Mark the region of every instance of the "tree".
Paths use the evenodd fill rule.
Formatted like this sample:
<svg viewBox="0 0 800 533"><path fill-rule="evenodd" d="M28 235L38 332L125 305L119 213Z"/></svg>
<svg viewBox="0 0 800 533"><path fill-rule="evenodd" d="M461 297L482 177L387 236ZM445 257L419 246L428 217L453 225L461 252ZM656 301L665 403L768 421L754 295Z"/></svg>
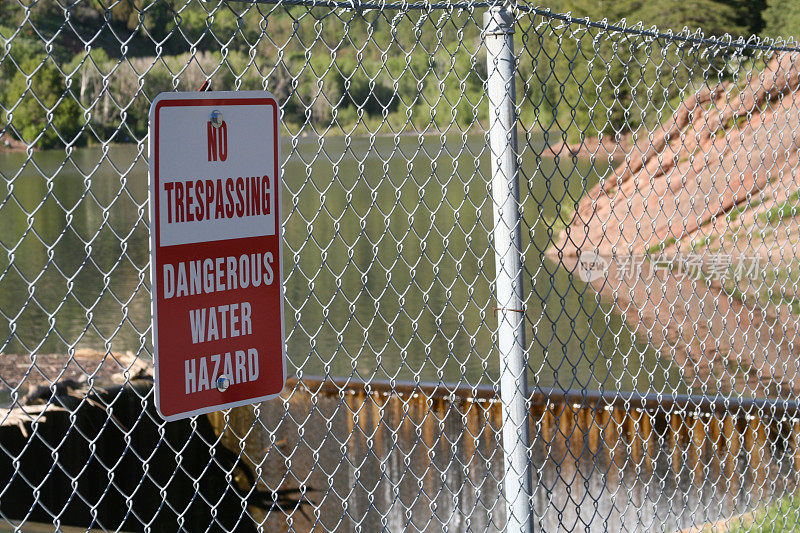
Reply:
<svg viewBox="0 0 800 533"><path fill-rule="evenodd" d="M645 26L655 25L664 30L681 31L685 26L691 30L702 29L705 34L715 36L729 34L736 36L748 34L761 28L761 12L764 8L764 0L664 0L660 1L634 0L553 0L547 4L557 11L569 11L577 17L588 17L594 20L606 18L612 22L625 18L630 25L643 22ZM779 0L790 4L793 0Z"/></svg>
<svg viewBox="0 0 800 533"><path fill-rule="evenodd" d="M643 2L639 8L632 12L629 19L641 20L648 24L657 24L662 30L671 29L675 31L679 31L686 27L692 30L701 29L705 35L714 36L729 34L736 36L747 34L747 28L740 24L740 13L735 7L726 2L714 0L685 0L679 1L671 0L658 2Z"/></svg>
<svg viewBox="0 0 800 533"><path fill-rule="evenodd" d="M786 38L791 37L800 38L800 3L796 0L768 0L766 8L763 13L764 25L763 35L771 37L782 37Z"/></svg>
<svg viewBox="0 0 800 533"><path fill-rule="evenodd" d="M30 57L21 64L21 69L16 72L3 95L4 107L13 114L12 128L25 143L33 144L41 148L48 148L63 144L70 144L74 142L82 124L80 108L74 99L70 89L66 85L66 80L52 62Z"/></svg>

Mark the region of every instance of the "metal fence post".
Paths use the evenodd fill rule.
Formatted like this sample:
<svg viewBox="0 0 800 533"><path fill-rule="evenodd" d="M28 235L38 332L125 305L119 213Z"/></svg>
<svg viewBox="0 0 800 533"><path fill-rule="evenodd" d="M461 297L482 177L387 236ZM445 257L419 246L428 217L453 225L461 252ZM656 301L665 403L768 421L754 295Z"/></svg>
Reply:
<svg viewBox="0 0 800 533"><path fill-rule="evenodd" d="M510 9L503 7L493 7L484 14L485 40L487 49L489 118L494 222L494 241L496 261L496 282L498 329L498 347L500 359L504 462L505 474L504 482L507 505L507 532L532 532L530 448L527 400L527 385L525 355L524 314L522 310L521 220L518 177L515 96L515 61L513 45L514 17Z"/></svg>

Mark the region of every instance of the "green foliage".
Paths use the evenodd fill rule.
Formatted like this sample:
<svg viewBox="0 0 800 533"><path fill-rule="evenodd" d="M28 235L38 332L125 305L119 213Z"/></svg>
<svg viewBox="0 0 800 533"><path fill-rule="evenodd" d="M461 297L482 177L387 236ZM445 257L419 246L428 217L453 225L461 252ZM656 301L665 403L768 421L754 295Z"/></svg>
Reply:
<svg viewBox="0 0 800 533"><path fill-rule="evenodd" d="M730 521L727 529L732 533L742 533L754 531L765 532L795 532L800 531L800 499L793 494L782 498L773 504L757 511L740 516Z"/></svg>
<svg viewBox="0 0 800 533"><path fill-rule="evenodd" d="M64 8L54 2L21 3L16 0L0 0L0 37L12 45L0 53L0 101L7 108L23 98L14 112L14 126L29 143L43 132L37 144L47 147L69 141L82 125L89 129L85 137L106 141L142 140L146 134L149 103L160 91L193 90L209 79L213 89L268 89L280 100L285 122L296 132L306 123L319 132L374 129L384 120L394 129L409 128L419 131L485 128L488 115L484 86L487 75L479 15L456 11L440 17L417 13L336 11L298 6L271 8L179 0L129 0L111 3L93 0L69 6L69 24L64 26ZM680 100L706 85L732 80L726 57L707 55L708 50L570 26L540 17L522 18L514 38L519 57L518 103L521 123L527 131L544 130L573 142L598 134L617 135L665 121ZM800 24L800 6L789 0L735 0L697 0L654 2L643 0L551 0L551 9L597 20L618 20L675 30L702 27L706 34L793 33ZM47 52L42 39L53 40L49 57L28 86L17 65L35 63ZM40 95L46 109L59 101L50 123L33 94ZM54 131L64 125L63 140ZM87 56L87 36L92 38Z"/></svg>
<svg viewBox="0 0 800 533"><path fill-rule="evenodd" d="M765 21L762 14L767 6L767 0L727 0L726 3L735 9L737 14L736 21L737 25L743 28L745 36L761 34L765 26Z"/></svg>
<svg viewBox="0 0 800 533"><path fill-rule="evenodd" d="M717 36L728 34L735 36L747 35L748 27L741 23L744 19L744 13L748 12L751 8L738 2L730 2L715 0L669 0L658 2L636 2L637 6L628 19L641 20L652 24L656 24L662 29L671 29L675 31L681 31L685 27L691 30L701 28L706 35Z"/></svg>
<svg viewBox="0 0 800 533"><path fill-rule="evenodd" d="M359 76L349 83L349 87L346 92L348 104L363 109L368 115L378 115L387 114L393 112L398 108L399 100L393 89L382 82L362 76Z"/></svg>
<svg viewBox="0 0 800 533"><path fill-rule="evenodd" d="M770 224L778 223L782 220L790 218L795 218L800 212L800 191L795 191L782 203L771 208L760 216L763 222Z"/></svg>
<svg viewBox="0 0 800 533"><path fill-rule="evenodd" d="M10 46L6 50L0 57L0 74L3 80L10 80L18 71L18 65L27 60L44 53L44 46L38 41L21 34L14 35L16 30L6 26L0 25L0 44L4 44L7 40ZM0 84L0 91L2 88L2 84Z"/></svg>
<svg viewBox="0 0 800 533"><path fill-rule="evenodd" d="M795 0L767 0L767 6L763 13L763 17L765 25L764 34L770 37L794 37L796 40L800 35L800 3Z"/></svg>
<svg viewBox="0 0 800 533"><path fill-rule="evenodd" d="M647 27L655 25L664 30L680 31L688 27L691 31L701 28L706 35L716 35L729 34L737 36L757 32L761 29L760 11L764 9L764 0L667 0L659 2L644 0L554 0L545 3L557 11L571 11L575 16L588 17L595 20L607 19L611 21L625 19L631 24L641 21Z"/></svg>
<svg viewBox="0 0 800 533"><path fill-rule="evenodd" d="M731 78L726 57L720 54L709 55L706 47L693 47L663 40L642 39L590 29L581 32L577 29L565 35L563 31L547 31L556 24L538 18L539 30L536 35L521 37L520 46L530 54L530 59L523 54L522 79L529 80L523 91L528 104L536 108L535 118L542 127L564 133L567 141L574 142L599 134L616 135L635 131L643 125L650 129L670 116L677 103L706 85L714 85ZM621 0L614 2L595 0L560 0L548 4L556 11L571 12L574 16L613 21L626 18L628 26L641 21L644 27L656 26L661 30L682 31L685 27L692 31L701 27L706 35L743 35L758 22L750 12L752 7L741 0L699 0L652 2L641 0Z"/></svg>
<svg viewBox="0 0 800 533"><path fill-rule="evenodd" d="M23 62L4 92L3 105L13 113L12 127L26 144L47 148L62 144L71 144L77 141L77 135L82 125L80 109L67 88L65 79L52 62L34 58L30 58Z"/></svg>

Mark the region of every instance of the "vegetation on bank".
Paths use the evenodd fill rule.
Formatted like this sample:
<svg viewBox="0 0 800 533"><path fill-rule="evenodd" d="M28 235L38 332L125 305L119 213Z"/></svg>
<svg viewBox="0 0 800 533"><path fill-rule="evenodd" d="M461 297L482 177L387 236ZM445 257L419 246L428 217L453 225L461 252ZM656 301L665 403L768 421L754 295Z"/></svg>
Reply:
<svg viewBox="0 0 800 533"><path fill-rule="evenodd" d="M148 104L160 91L196 89L208 78L214 89L269 89L280 100L288 127L295 132L306 123L318 133L450 131L462 131L485 124L487 112L483 88L487 70L480 42L481 13L457 12L447 13L359 11L186 0L128 0L109 4L95 0L78 3L65 10L58 2L39 2L26 7L16 0L0 0L0 34L3 46L0 58L0 130L38 147L141 140L146 134ZM709 50L603 33L533 16L529 24L522 20L515 37L519 54L521 124L527 131L551 130L557 138L574 142L588 136L625 134L644 124L649 127L671 115L669 108L704 84L713 84L731 77L730 51L718 50L708 57ZM789 26L782 15L791 0L693 0L671 3L655 3L642 0L553 0L544 3L555 11L596 19L638 21L664 29L703 28L707 35L782 34L800 26ZM695 68L702 55L712 70ZM758 68L759 62L752 58L750 67Z"/></svg>
<svg viewBox="0 0 800 533"><path fill-rule="evenodd" d="M758 532L795 532L800 531L800 497L793 495L788 495L761 509L732 519L727 525L726 531L733 533ZM711 530L707 528L703 532Z"/></svg>

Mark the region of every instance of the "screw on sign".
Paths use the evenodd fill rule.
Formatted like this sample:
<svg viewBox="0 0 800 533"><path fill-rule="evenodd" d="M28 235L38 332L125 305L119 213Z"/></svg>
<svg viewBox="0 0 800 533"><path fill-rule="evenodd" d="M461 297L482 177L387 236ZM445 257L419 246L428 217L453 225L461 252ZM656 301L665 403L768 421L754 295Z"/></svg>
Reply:
<svg viewBox="0 0 800 533"><path fill-rule="evenodd" d="M150 108L150 161L151 272L156 406L162 417L172 420L269 399L280 393L286 380L281 250L279 109L273 96L262 91L161 93Z"/></svg>

